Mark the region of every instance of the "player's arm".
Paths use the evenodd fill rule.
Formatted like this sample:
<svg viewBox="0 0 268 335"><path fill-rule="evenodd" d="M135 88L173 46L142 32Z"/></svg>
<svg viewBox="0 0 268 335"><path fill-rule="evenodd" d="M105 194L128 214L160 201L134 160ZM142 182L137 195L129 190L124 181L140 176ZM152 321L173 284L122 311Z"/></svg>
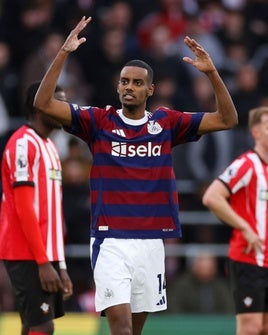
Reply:
<svg viewBox="0 0 268 335"><path fill-rule="evenodd" d="M216 179L210 185L205 192L202 199L203 204L208 207L210 211L214 213L219 219L233 228L240 230L248 244L248 246L245 252L248 253L254 248L256 250L262 250L263 246L263 242L257 234L253 230L249 224L240 216L234 211L230 205L228 200L230 196L230 192L226 186L220 180Z"/></svg>
<svg viewBox="0 0 268 335"><path fill-rule="evenodd" d="M80 45L86 41L86 38L83 37L79 38L78 35L87 25L91 21L91 17L87 18L83 17L74 29L72 30L59 51L56 56L45 75L42 81L35 97L34 106L36 108L40 111L58 120L61 124L65 126L69 126L71 122L71 111L68 103L58 100L54 98L54 94L57 83L59 77L65 62L69 54L77 49Z"/></svg>
<svg viewBox="0 0 268 335"><path fill-rule="evenodd" d="M50 292L55 292L63 288L60 278L57 273L53 267L50 263L47 256L45 246L42 237L38 220L35 213L33 205L34 201L34 186L18 186L14 187L14 194L15 206L17 214L19 218L22 229L28 245L33 255L35 260L38 265L39 275L41 283L43 289Z"/></svg>
<svg viewBox="0 0 268 335"><path fill-rule="evenodd" d="M217 105L217 111L210 113L205 113L200 124L198 132L199 135L210 132L220 130L224 130L232 128L238 123L238 119L237 112L230 95L214 64L209 55L203 48L203 47L194 40L187 36L184 40L185 44L192 50L195 55L195 59L194 60L188 57L183 57L184 61L192 65L205 74L206 74L211 83L213 87Z"/></svg>

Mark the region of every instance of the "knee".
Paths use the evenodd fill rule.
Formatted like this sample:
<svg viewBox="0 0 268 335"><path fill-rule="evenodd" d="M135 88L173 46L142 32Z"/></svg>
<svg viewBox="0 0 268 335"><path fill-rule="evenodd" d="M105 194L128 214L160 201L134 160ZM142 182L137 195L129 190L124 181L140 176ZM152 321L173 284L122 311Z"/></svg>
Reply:
<svg viewBox="0 0 268 335"><path fill-rule="evenodd" d="M132 335L132 329L129 327L125 327L121 329L120 334L121 335Z"/></svg>
<svg viewBox="0 0 268 335"><path fill-rule="evenodd" d="M237 326L237 330L236 335L264 335L267 333L262 333L262 328L261 324L252 322L251 324L243 324L238 327Z"/></svg>
<svg viewBox="0 0 268 335"><path fill-rule="evenodd" d="M133 335L132 329L131 325L125 325L118 323L112 323L114 324L109 324L109 328L110 328L111 335Z"/></svg>
<svg viewBox="0 0 268 335"><path fill-rule="evenodd" d="M129 326L120 326L116 327L113 327L109 330L111 330L111 335L130 335L134 334L132 332L132 328Z"/></svg>

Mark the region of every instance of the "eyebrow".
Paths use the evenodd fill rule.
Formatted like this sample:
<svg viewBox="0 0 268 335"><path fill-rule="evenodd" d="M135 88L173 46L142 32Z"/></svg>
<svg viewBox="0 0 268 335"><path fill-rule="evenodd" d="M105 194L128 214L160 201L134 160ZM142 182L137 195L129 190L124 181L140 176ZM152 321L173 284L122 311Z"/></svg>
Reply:
<svg viewBox="0 0 268 335"><path fill-rule="evenodd" d="M139 81L146 82L146 80L142 78L133 78L133 81ZM120 80L130 80L130 78L128 77L120 77Z"/></svg>
<svg viewBox="0 0 268 335"><path fill-rule="evenodd" d="M133 78L133 80L145 80L142 78L136 77L138 78ZM122 75L121 79L129 79L129 77L123 76Z"/></svg>

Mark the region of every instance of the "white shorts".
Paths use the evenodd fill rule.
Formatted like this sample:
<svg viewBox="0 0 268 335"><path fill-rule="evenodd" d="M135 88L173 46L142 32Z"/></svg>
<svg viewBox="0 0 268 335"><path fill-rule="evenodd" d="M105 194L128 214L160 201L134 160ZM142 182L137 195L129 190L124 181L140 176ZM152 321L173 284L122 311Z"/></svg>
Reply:
<svg viewBox="0 0 268 335"><path fill-rule="evenodd" d="M95 296L95 305L97 313L111 306L128 303L130 304L132 313L147 312L155 312L167 309L165 273L165 254L163 241L159 239L121 239L107 238L103 240L91 238L90 253L94 277L96 291Z"/></svg>

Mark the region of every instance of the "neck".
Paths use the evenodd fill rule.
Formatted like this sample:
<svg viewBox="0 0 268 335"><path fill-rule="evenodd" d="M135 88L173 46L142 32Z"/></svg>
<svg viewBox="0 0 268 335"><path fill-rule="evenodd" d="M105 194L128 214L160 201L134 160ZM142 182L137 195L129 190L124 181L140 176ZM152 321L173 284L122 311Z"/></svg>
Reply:
<svg viewBox="0 0 268 335"><path fill-rule="evenodd" d="M137 120L142 119L145 115L145 106L139 107L130 107L122 106L122 111L124 116L130 119Z"/></svg>
<svg viewBox="0 0 268 335"><path fill-rule="evenodd" d="M256 145L254 148L254 151L258 154L261 159L261 160L267 164L268 164L268 148L264 148L261 146Z"/></svg>
<svg viewBox="0 0 268 335"><path fill-rule="evenodd" d="M48 138L49 134L50 134L51 130L49 130L45 127L42 127L44 126L37 124L39 123L32 122L28 122L28 124L40 137L44 139Z"/></svg>

